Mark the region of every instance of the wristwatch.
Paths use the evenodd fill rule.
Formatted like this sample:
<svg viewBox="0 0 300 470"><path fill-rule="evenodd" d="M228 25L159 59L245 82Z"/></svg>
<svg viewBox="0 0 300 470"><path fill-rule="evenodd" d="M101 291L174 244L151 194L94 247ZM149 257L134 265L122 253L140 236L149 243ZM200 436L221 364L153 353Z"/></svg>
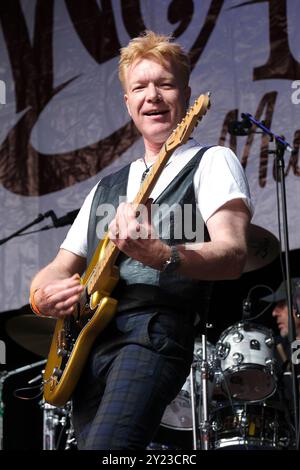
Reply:
<svg viewBox="0 0 300 470"><path fill-rule="evenodd" d="M164 263L162 270L162 272L169 273L173 272L178 268L181 263L180 255L178 250L176 246L171 246L171 252L170 256Z"/></svg>

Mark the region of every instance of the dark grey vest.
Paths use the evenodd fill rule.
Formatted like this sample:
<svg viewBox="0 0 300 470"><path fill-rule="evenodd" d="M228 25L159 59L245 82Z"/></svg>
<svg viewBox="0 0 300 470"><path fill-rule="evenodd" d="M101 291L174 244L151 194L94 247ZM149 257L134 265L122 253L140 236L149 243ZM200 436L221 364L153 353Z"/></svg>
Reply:
<svg viewBox="0 0 300 470"><path fill-rule="evenodd" d="M189 161L169 185L153 203L152 220L153 225L160 239L170 245L209 240L208 232L197 207L193 182L193 178L202 157L207 148L203 148ZM120 273L120 281L122 285L144 284L156 286L168 295L175 296L192 305L200 305L202 310L208 299L211 286L211 282L193 280L177 273L163 273L147 266L121 253L118 258ZM90 261L99 241L97 234L102 223L108 225L114 216L114 212L107 213L100 208L105 204L110 204L116 209L120 202L120 196L125 199L130 165L128 165L117 172L102 179L96 190L91 208L88 231L88 263Z"/></svg>

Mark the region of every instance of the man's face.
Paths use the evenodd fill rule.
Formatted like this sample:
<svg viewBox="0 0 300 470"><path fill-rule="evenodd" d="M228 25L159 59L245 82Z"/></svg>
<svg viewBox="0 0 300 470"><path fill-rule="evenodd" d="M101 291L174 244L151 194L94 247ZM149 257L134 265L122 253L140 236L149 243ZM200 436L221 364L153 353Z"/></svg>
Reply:
<svg viewBox="0 0 300 470"><path fill-rule="evenodd" d="M277 324L281 337L287 337L288 335L288 311L287 302L285 301L281 301L276 304L276 305L272 313L273 317L277 318L276 319ZM300 332L300 320L296 317L294 308L293 310L294 318L295 321L296 333Z"/></svg>
<svg viewBox="0 0 300 470"><path fill-rule="evenodd" d="M183 85L183 81L179 71L169 60L163 65L154 60L145 58L135 61L128 69L126 75L126 93L124 97L128 111L138 129L144 138L145 146L157 147L159 149L169 136L172 131L185 115L190 95L190 88Z"/></svg>

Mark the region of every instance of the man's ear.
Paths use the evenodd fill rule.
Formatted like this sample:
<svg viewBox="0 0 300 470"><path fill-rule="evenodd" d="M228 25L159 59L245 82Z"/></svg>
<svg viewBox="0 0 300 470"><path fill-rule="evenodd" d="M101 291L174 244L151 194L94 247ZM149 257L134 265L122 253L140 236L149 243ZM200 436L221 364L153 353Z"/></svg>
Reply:
<svg viewBox="0 0 300 470"><path fill-rule="evenodd" d="M124 96L124 100L126 105L129 116L132 117L129 104L128 100L128 96L126 93Z"/></svg>

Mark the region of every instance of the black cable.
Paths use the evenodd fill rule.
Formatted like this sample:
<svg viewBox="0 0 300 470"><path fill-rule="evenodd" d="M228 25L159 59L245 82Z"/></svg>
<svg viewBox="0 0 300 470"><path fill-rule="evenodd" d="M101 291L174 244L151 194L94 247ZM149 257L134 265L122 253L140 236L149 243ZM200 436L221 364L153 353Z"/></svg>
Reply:
<svg viewBox="0 0 300 470"><path fill-rule="evenodd" d="M27 401L33 400L43 395L43 389L41 385L37 385L35 386L19 388L13 391L13 395L14 397L22 400ZM20 395L19 396L19 392L33 390L35 389L40 389L39 393L35 395L32 397L28 397Z"/></svg>
<svg viewBox="0 0 300 470"><path fill-rule="evenodd" d="M251 295L254 290L258 288L264 288L268 290L269 292L273 294L275 292L268 286L263 284L259 284L252 287L249 291L247 295L247 302L251 304L250 299L251 301ZM253 317L250 317L245 320L247 321L252 321L257 319L263 315L269 308L269 305L267 305L263 310Z"/></svg>

